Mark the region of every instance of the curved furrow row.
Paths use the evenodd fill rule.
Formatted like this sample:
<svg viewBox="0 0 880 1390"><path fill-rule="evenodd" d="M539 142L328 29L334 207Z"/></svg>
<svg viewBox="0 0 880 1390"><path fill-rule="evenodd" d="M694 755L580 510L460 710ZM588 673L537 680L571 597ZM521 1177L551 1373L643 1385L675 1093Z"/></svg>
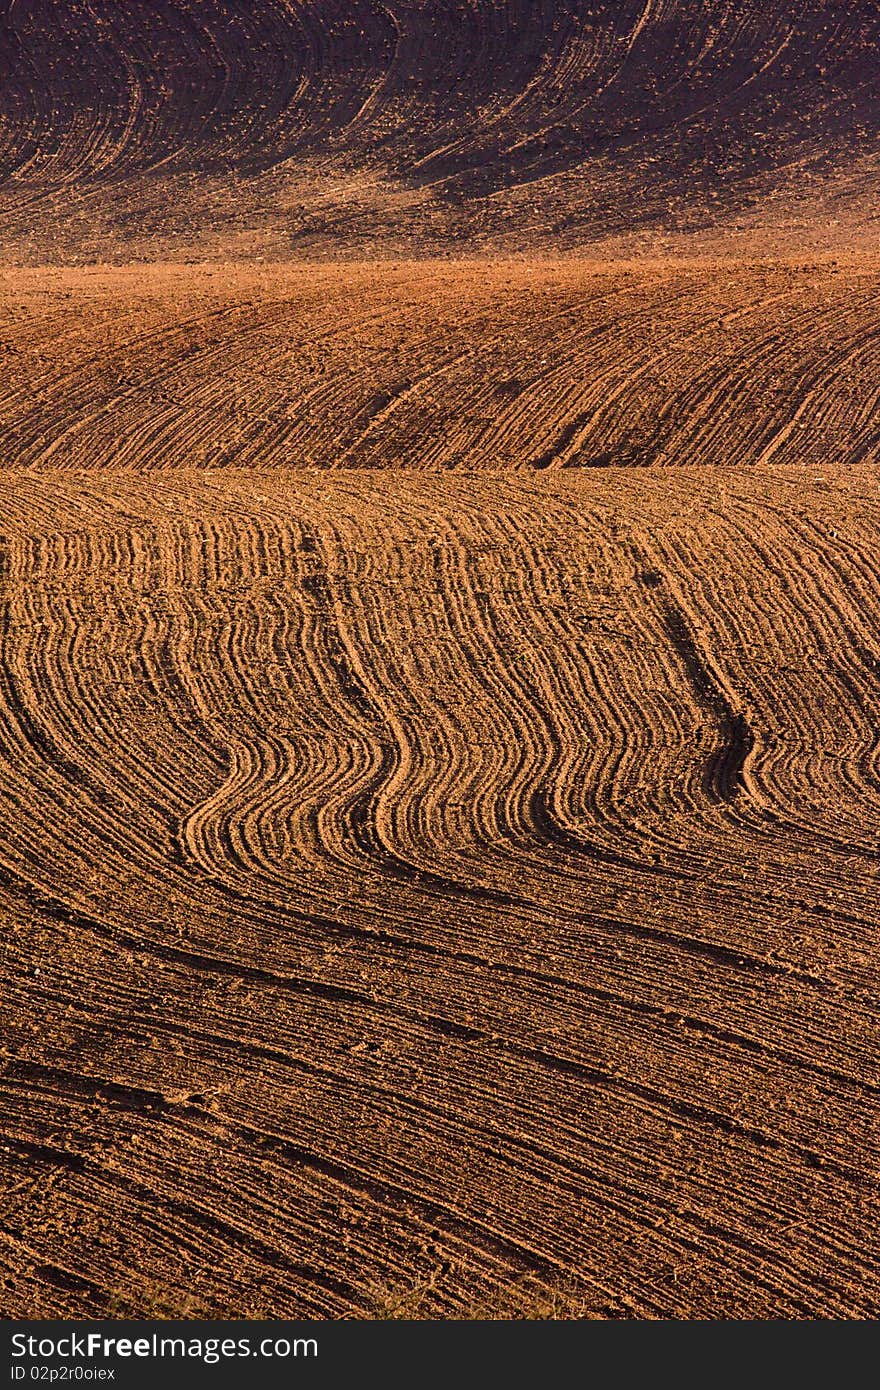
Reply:
<svg viewBox="0 0 880 1390"><path fill-rule="evenodd" d="M167 1111L173 1107L184 1107L182 1114L189 1114L197 1117L201 1108L207 1103L209 1110L216 1113L235 1105L235 1101L230 1097L228 1084L218 1086L210 1082L204 1055L200 1053L192 1059L200 1066L199 1089L206 1091L211 1099L207 1101L204 1095L188 1095L193 1088L193 1082L185 1083L182 1090L166 1080L163 1093L139 1091L144 1101L138 1101L138 1092L131 1086L123 1087L97 1079L93 1085L96 1098L113 1106L125 1102L127 1096L132 1095L135 1103L154 1111ZM385 1084L392 1085L391 1078L383 1077L383 1071L387 1065L395 1070L404 1060L399 1051L400 1043L386 1036L380 1046L370 1045L371 1056L379 1062L380 1070L371 1069L375 1078L382 1081L379 1089L382 1094L387 1094L384 1089ZM615 1196L616 1180L609 1187L607 1176L595 1189L595 1198L598 1208L613 1212L618 1206L618 1201ZM496 1060L485 1075L490 1084L490 1091L486 1098L485 1109L487 1113L498 1115L498 1106L501 1098L498 1091L498 1060ZM571 1134L574 1143L580 1128L577 1119L580 1112L575 1097L571 1095L569 1081L566 1088L570 1092L567 1096L565 1089L558 1093L557 1102L566 1107L571 1107L570 1111L574 1126ZM520 1092L515 1086L512 1091L522 1095L526 1109L521 1112L517 1124L526 1124L529 1128L535 1123L534 1116L529 1120L528 1103L526 1099L528 1088ZM277 1076L276 1094L285 1095L289 1094L284 1075L284 1067L280 1071L276 1065L272 1065L272 1073ZM325 1041L326 1024L317 1017L310 1023L309 1036L318 1037ZM343 1077L338 1076L332 1085L336 1096L335 1105L344 1104L345 1082ZM579 1170L581 1183L590 1182L590 1171L595 1159L587 1161ZM375 1085L367 1084L365 1077L360 1077L358 1082L359 1090L368 1092L377 1089ZM651 1126L651 1110L642 1109L640 1123L644 1126L646 1122ZM769 1212L762 1217L771 1236L773 1232L773 1222ZM304 1019L294 1024L296 1037L301 1038ZM657 1199L663 1207L663 1187L662 1182L656 1188ZM153 1017L150 1023L150 1028L162 1027L162 1019ZM24 1073L32 1083L35 1079L34 1068L32 1067ZM301 1075L297 1083L297 1090L302 1098L303 1081ZM234 1092L242 1095L246 1094L240 1083L233 1088ZM463 1098L459 1098L453 1107L450 1115L454 1115ZM192 1066L192 1062L181 1062L182 1071ZM611 1145L611 1153L617 1149L619 1140L615 1139ZM669 1257L674 1259L675 1251L675 1241L669 1251ZM302 1123L302 1105L299 1099L297 1105ZM455 1078L458 1070L453 1065L450 1077ZM351 1051L357 1053L359 1045L353 1049L343 1048L343 1052ZM434 1120L434 1125L443 1123L437 1115ZM631 1204L632 1194L625 1203L624 1209ZM137 1069L142 1069L143 1063L134 1062ZM105 1063L105 1067L113 1066L108 1057ZM399 1118L404 1116L407 1108L405 1104ZM266 1065L265 1053L261 1064L264 1069ZM608 1145L600 1142L600 1152ZM129 1072L133 1063L130 1059L127 1064ZM11 1076L17 1075L17 1069L13 1067ZM423 1129L423 1120L418 1120L419 1127ZM450 1093L450 1100L454 1099L454 1089ZM758 1253L754 1243L750 1241L753 1250ZM165 1185L160 1173L159 1178L160 1184ZM243 1058L239 1054L239 1068ZM496 1203L501 1192L496 1192ZM94 1155L100 1162L100 1153ZM768 1162L766 1154L761 1161ZM277 1113L274 1122L277 1126L278 1120ZM498 1161L496 1149L494 1161ZM130 1101L126 1108L132 1109ZM450 1174L450 1181L455 1174ZM470 1064L466 1070L471 1071ZM355 1180L354 1187L359 1186ZM522 1145L518 1145L522 1153ZM621 1195L626 1191L622 1188ZM470 1238L474 1239L473 1231ZM257 1026L262 1032L262 1026ZM659 1222L661 1226L667 1223Z"/></svg>
<svg viewBox="0 0 880 1390"><path fill-rule="evenodd" d="M756 724L768 732L756 751L752 772L765 788L777 815L812 804L819 807L846 767L849 776L864 768L861 802L846 800L850 819L840 836L840 846L871 852L875 845L876 795L869 766L877 750L869 647L860 644L871 641L869 627L860 611L865 593L877 588L862 564L852 568L831 562L827 547L835 528L806 521L806 530L778 506L770 508L774 540L761 535L767 523L754 508L735 527L731 555L755 549L754 573L762 573L763 591L746 601L744 577L718 559L714 587L726 581L736 586L722 610L727 630L715 638L724 651L760 653L760 661L740 683ZM806 690L797 675L804 659L814 662L812 681ZM863 540L850 548L860 558L866 555ZM682 548L676 566L687 567L690 559ZM700 611L708 611L709 591L702 592ZM747 615L760 620L749 627L741 620ZM788 780L793 774L802 780L797 788ZM774 645L779 653L775 666L772 661ZM821 818L827 834L829 816ZM802 833L811 835L805 820Z"/></svg>

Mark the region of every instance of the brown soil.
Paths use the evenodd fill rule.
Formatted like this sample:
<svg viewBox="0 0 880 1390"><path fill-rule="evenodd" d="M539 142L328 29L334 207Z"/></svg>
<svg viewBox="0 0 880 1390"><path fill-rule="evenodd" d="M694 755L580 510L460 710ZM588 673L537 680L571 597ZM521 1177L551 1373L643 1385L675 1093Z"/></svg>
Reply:
<svg viewBox="0 0 880 1390"><path fill-rule="evenodd" d="M217 266L0 272L0 350L6 371L0 386L0 460L40 468L397 467L537 470L610 465L781 464L808 466L880 459L880 308L876 258L861 256L804 263L662 263L504 262L478 267L472 262L279 267Z"/></svg>
<svg viewBox="0 0 880 1390"><path fill-rule="evenodd" d="M677 0L611 6L517 0L80 2L0 4L0 983L0 1313L7 1316L863 1319L879 1316L877 1062L880 606L880 322L876 247L876 10L858 0L767 5Z"/></svg>
<svg viewBox="0 0 880 1390"><path fill-rule="evenodd" d="M581 251L587 245L670 248L699 238L724 251L840 245L876 238L880 14L871 0L489 0L146 0L134 6L107 0L5 0L0 11L0 240L6 259L31 262L232 255L364 257L423 253Z"/></svg>

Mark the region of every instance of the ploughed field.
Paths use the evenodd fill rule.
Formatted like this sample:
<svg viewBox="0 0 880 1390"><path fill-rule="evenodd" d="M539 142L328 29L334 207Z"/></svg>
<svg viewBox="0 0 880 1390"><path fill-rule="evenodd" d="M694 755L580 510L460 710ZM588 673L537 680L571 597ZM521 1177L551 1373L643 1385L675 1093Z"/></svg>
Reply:
<svg viewBox="0 0 880 1390"><path fill-rule="evenodd" d="M581 251L586 246L688 245L695 235L723 251L827 244L876 246L880 12L871 0L497 0L140 0L0 0L0 259L36 263L83 258L122 262L135 258L346 256Z"/></svg>
<svg viewBox="0 0 880 1390"><path fill-rule="evenodd" d="M0 6L0 1308L5 1317L877 1318L880 577L880 319L876 246L876 13L858 0L768 5L665 0L611 6L487 0L88 3L14 0Z"/></svg>
<svg viewBox="0 0 880 1390"><path fill-rule="evenodd" d="M225 265L0 271L0 462L30 467L156 469L245 467L534 470L615 465L837 465L880 460L880 303L876 257L852 256L793 262L670 261L599 264L579 261L425 262L281 266Z"/></svg>
<svg viewBox="0 0 880 1390"><path fill-rule="evenodd" d="M11 472L2 476L3 556L0 891L4 923L4 1300L7 1310L347 1314L397 1306L449 1317L562 1304L591 1316L866 1316L876 1309L876 984L878 796L878 492L872 469L686 469L469 475L389 471Z"/></svg>

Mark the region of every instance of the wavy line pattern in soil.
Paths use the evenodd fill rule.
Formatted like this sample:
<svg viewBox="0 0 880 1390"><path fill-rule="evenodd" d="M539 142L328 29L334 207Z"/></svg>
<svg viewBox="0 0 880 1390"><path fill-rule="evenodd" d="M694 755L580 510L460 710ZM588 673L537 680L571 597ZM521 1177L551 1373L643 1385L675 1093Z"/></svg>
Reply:
<svg viewBox="0 0 880 1390"><path fill-rule="evenodd" d="M363 1315L392 1290L437 1317L522 1307L544 1293L598 1317L862 1317L876 1314L877 1131L876 992L878 790L876 485L868 469L826 469L823 478L766 466L738 475L722 469L473 476L392 473L173 472L146 491L136 475L21 472L0 477L4 567L0 702L0 905L7 930L3 1080L5 1311L36 1303L49 1314L165 1309L248 1314Z"/></svg>
<svg viewBox="0 0 880 1390"><path fill-rule="evenodd" d="M0 1314L18 1316L793 1318L878 1317L878 846L880 842L877 185L877 6L857 0L219 0L0 0Z"/></svg>

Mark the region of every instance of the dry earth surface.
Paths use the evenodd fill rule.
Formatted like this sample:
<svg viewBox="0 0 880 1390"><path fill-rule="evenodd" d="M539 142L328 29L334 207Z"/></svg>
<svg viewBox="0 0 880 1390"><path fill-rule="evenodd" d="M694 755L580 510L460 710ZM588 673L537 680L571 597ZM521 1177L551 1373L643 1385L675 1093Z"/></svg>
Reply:
<svg viewBox="0 0 880 1390"><path fill-rule="evenodd" d="M611 5L560 0L225 0L0 0L0 1312L6 1316L863 1319L880 1315L877 1014L880 925L880 295L878 291L878 10L864 0L649 0Z"/></svg>

